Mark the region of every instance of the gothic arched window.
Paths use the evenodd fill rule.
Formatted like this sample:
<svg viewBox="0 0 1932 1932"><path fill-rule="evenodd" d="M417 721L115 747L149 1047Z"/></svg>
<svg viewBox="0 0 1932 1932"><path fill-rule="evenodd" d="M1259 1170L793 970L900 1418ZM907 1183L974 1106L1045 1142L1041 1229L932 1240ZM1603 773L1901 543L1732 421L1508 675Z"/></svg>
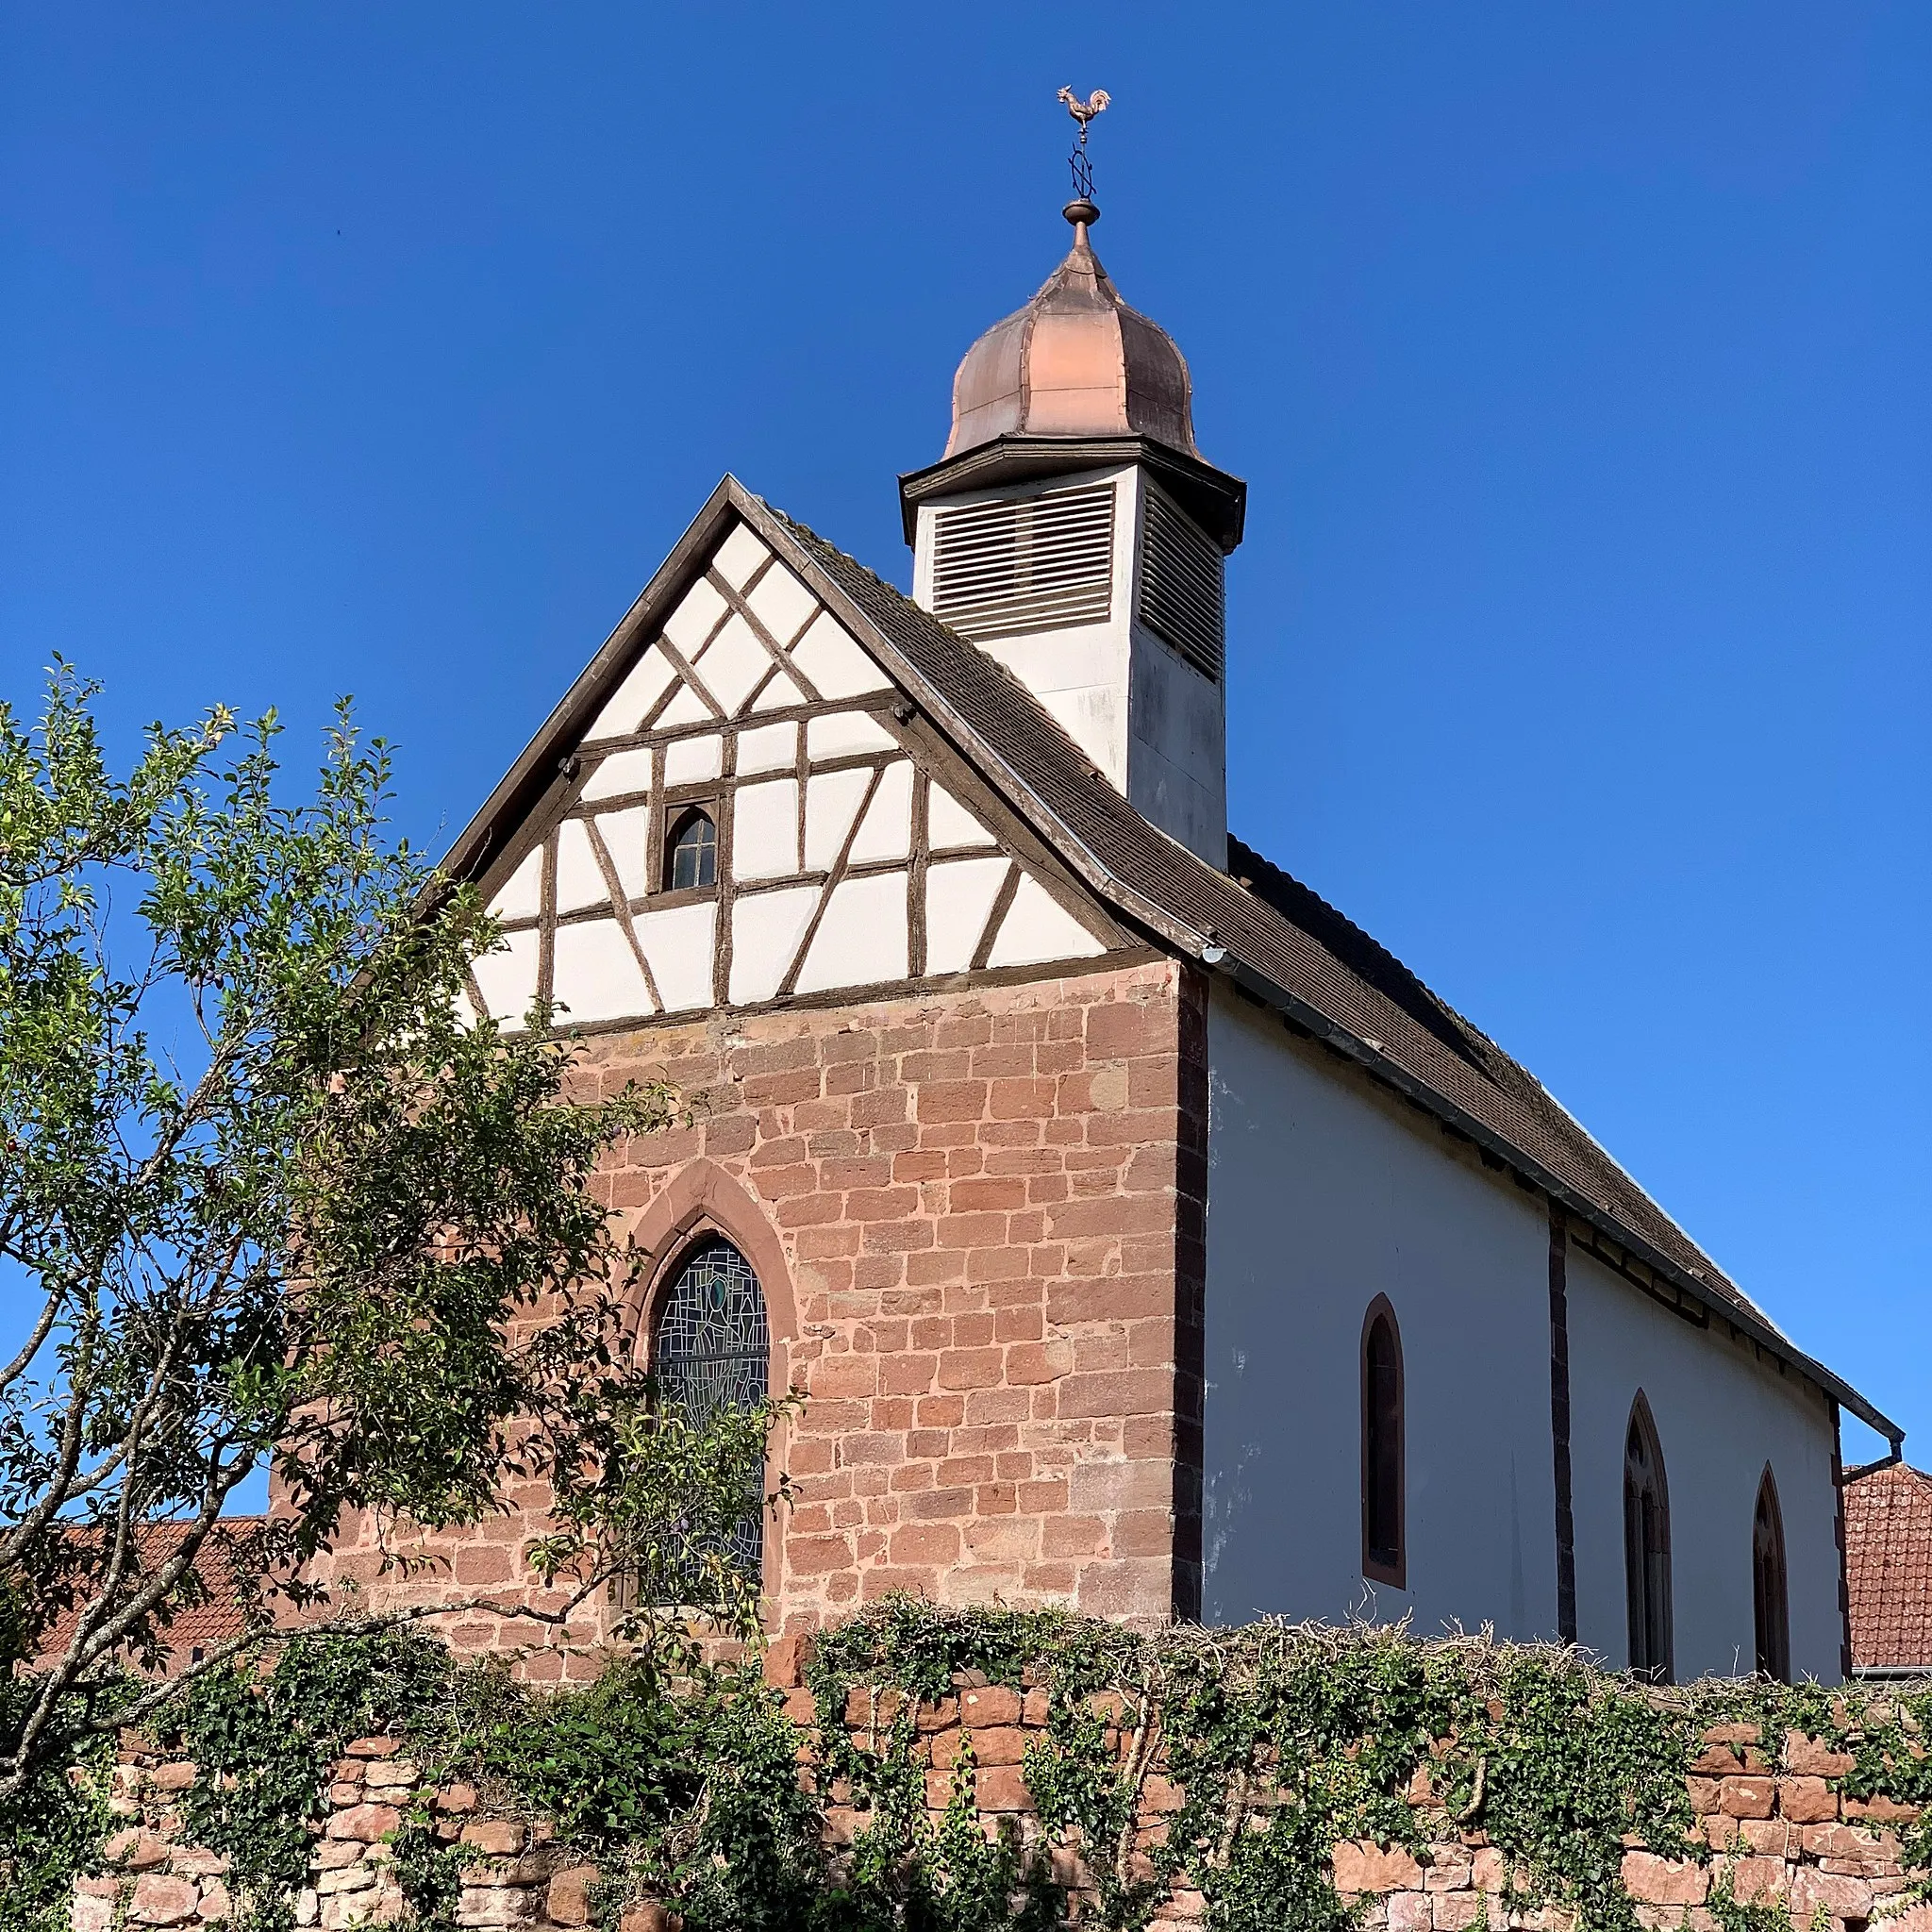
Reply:
<svg viewBox="0 0 1932 1932"><path fill-rule="evenodd" d="M770 1333L764 1298L754 1272L739 1250L722 1238L711 1237L689 1253L665 1295L658 1314L651 1362L660 1399L681 1405L698 1422L726 1407L751 1407L765 1400L769 1386ZM763 1491L761 1482L732 1541L735 1558L749 1574L757 1574L762 1556Z"/></svg>
<svg viewBox="0 0 1932 1932"><path fill-rule="evenodd" d="M1624 1521L1628 1661L1631 1673L1660 1684L1674 1680L1669 1503L1663 1456L1647 1400L1640 1390L1633 1406L1626 1436L1624 1474Z"/></svg>
<svg viewBox="0 0 1932 1932"><path fill-rule="evenodd" d="M1404 1375L1400 1336L1392 1308L1385 1297L1377 1296L1368 1311L1361 1342L1361 1495L1364 1575L1398 1588L1406 1588Z"/></svg>
<svg viewBox="0 0 1932 1932"><path fill-rule="evenodd" d="M690 807L673 821L666 835L664 853L663 886L667 891L714 886L717 874L717 836L715 824L709 813L700 807Z"/></svg>
<svg viewBox="0 0 1932 1932"><path fill-rule="evenodd" d="M1756 1670L1761 1675L1785 1684L1790 1681L1786 1559L1780 1507L1773 1472L1767 1463L1758 1490L1753 1525L1753 1591Z"/></svg>

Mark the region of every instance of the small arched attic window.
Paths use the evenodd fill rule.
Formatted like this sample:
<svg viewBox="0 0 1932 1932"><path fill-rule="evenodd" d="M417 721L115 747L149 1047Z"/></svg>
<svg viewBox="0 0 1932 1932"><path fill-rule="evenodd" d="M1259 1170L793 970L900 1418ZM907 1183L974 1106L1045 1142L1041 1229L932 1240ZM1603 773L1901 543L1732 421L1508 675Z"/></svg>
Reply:
<svg viewBox="0 0 1932 1932"><path fill-rule="evenodd" d="M1641 1390L1635 1398L1626 1433L1624 1474L1624 1524L1628 1664L1631 1674L1661 1684L1674 1680L1670 1530L1668 1491L1662 1452L1646 1397Z"/></svg>
<svg viewBox="0 0 1932 1932"><path fill-rule="evenodd" d="M691 806L675 815L667 828L664 848L663 891L681 891L713 887L717 877L717 830L712 817L703 807Z"/></svg>
<svg viewBox="0 0 1932 1932"><path fill-rule="evenodd" d="M1752 1557L1756 1669L1759 1675L1783 1683L1790 1682L1787 1572L1781 1513L1774 1478L1768 1463L1758 1489L1754 1518Z"/></svg>
<svg viewBox="0 0 1932 1932"><path fill-rule="evenodd" d="M1405 1391L1401 1340L1393 1310L1386 1297L1376 1296L1366 1314L1361 1343L1361 1461L1362 1565L1365 1577L1406 1589Z"/></svg>

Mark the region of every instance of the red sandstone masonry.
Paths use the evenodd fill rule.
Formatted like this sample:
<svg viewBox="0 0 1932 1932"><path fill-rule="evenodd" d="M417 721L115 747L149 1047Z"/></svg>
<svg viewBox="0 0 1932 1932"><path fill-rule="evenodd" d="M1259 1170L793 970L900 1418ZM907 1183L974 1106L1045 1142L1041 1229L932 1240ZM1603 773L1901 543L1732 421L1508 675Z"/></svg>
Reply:
<svg viewBox="0 0 1932 1932"><path fill-rule="evenodd" d="M746 1251L764 1284L776 1335L774 1380L803 1388L809 1399L777 1455L797 1491L766 1572L774 1628L812 1628L893 1590L946 1603L1061 1604L1145 1625L1191 1607L1198 1572L1199 1293L1205 1184L1205 1035L1179 966L1158 961L1024 984L817 1010L783 1010L597 1037L586 1043L587 1071L609 1092L632 1078L671 1080L698 1110L693 1125L629 1143L601 1176L608 1199L668 1265L701 1227L714 1224ZM367 1535L347 1537L326 1567L379 1602L517 1586L522 1546L543 1527L543 1495L526 1491L475 1532L437 1541L452 1568L425 1586L385 1580ZM460 1649L533 1641L535 1629L470 1617L450 1633ZM555 1657L531 1660L537 1674L576 1668Z"/></svg>
<svg viewBox="0 0 1932 1932"><path fill-rule="evenodd" d="M1896 1806L1886 1820L1826 1790L1830 1815L1821 1818L1817 1789L1851 1765L1790 1732L1771 1778L1740 1769L1690 1778L1700 1832L1717 1854L1705 1863L1627 1848L1621 1874L1641 1924L1654 1932L1721 1932L1709 1900L1723 1883L1740 1900L1787 1911L1794 1932L1855 1932L1875 1918L1901 1932L1932 1932L1932 1910L1907 1902L1927 1874L1904 1869L1894 1825L1916 1815ZM223 1860L180 1841L177 1795L192 1780L192 1767L142 1756L132 1741L117 1770L112 1807L125 1823L108 1845L108 1874L77 1884L72 1932L114 1932L119 1925L199 1928L223 1923L233 1911ZM1361 1905L1368 1932L1500 1932L1511 1926L1574 1932L1568 1911L1507 1907L1504 1897L1512 1874L1481 1831L1455 1832L1421 1778L1409 1795L1430 1841L1420 1852L1354 1840L1334 1846L1330 1871L1340 1892ZM393 1739L358 1740L337 1767L296 1914L298 1926L334 1932L396 1919L403 1908L384 1840L422 1784ZM1042 1686L981 1687L958 1679L954 1696L918 1707L916 1756L926 1766L927 1809L935 1820L949 1802L961 1752L972 1743L976 1807L989 1824L1008 1817L1046 1855L1059 1882L1091 1891L1079 1846L1041 1842L1020 1759L1048 1721L1048 1692ZM584 1926L594 1873L537 1821L479 1815L475 1790L458 1783L433 1795L438 1835L473 1847L457 1917L460 1925L482 1928ZM1140 1874L1183 1795L1160 1774L1158 1757L1143 1782L1132 1858ZM810 1694L797 1685L797 1645L781 1641L769 1662L796 1723L813 1722ZM825 1812L825 1842L837 1848L863 1828L864 1815L835 1804ZM625 1915L622 1932L668 1932L675 1919L658 1904L641 1904ZM1204 1917L1202 1895L1181 1891L1156 1922L1178 1929ZM871 1691L855 1689L842 1718L858 1736L872 1724ZM1124 1700L1112 1693L1095 1703L1102 1715L1130 1723ZM1107 1739L1124 1761L1132 1745L1117 1721ZM879 1722L889 1722L900 1707L900 1692L881 1693ZM1770 1814L1755 1816L1765 1783L1772 1785ZM1265 1791L1248 1815L1265 1817Z"/></svg>

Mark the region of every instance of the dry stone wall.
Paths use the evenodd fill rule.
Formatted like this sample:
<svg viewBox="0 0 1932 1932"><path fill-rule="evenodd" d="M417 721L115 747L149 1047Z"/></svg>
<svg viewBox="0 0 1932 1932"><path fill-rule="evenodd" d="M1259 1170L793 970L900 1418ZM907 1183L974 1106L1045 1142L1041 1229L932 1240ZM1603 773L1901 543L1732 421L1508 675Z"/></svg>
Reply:
<svg viewBox="0 0 1932 1932"><path fill-rule="evenodd" d="M1687 1784L1706 1857L1665 1858L1632 1843L1623 1852L1622 1877L1641 1926L1658 1932L1740 1932L1740 1907L1757 1908L1760 1928L1785 1917L1803 1932L1869 1932L1875 1921L1932 1932L1932 1910L1915 1903L1926 1875L1904 1865L1899 1833L1918 1818L1915 1807L1841 1796L1834 1787L1853 1760L1795 1731L1767 1740L1753 1724L1708 1728ZM488 1932L570 1932L592 1923L598 1871L540 1820L494 1811L467 1782L430 1791L394 1738L358 1739L336 1766L295 1914L298 1926L338 1932L406 1917L388 1840L411 1810L429 1819L438 1840L468 1848L456 1924ZM1363 1932L1499 1932L1506 1926L1576 1932L1568 1910L1511 1902L1526 1882L1480 1829L1457 1829L1422 1772L1406 1793L1421 1826L1415 1846L1349 1840L1333 1846L1329 1869L1338 1892L1358 1907ZM158 1759L129 1739L116 1773L113 1807L123 1823L108 1844L106 1874L78 1882L73 1932L117 1932L121 1926L215 1928L235 1913L225 1861L182 1840L177 1800L195 1776L193 1765ZM918 1704L913 1715L930 1819L936 1825L958 1789L961 1757L970 1757L973 1798L987 1835L1016 1827L1071 1895L1074 1924L1092 1917L1093 1874L1077 1845L1043 1841L1023 1766L1026 1749L1047 1727L1050 1693L1043 1684L986 1685L962 1673L949 1696ZM1158 1752L1146 1761L1131 1843L1106 1850L1140 1877L1184 1794L1162 1774ZM905 1710L902 1692L854 1689L841 1718L859 1742ZM799 1646L781 1642L769 1666L802 1737L819 1717L799 1677ZM1096 1700L1109 1751L1127 1763L1139 1745L1127 1702L1112 1691ZM824 1794L824 1839L836 1856L865 1823L834 1790ZM621 1932L674 1932L676 1915L661 1902L635 1899L623 1910ZM1152 1923L1175 1929L1201 1924L1207 1906L1200 1892L1180 1890ZM1268 1794L1257 1786L1237 1828L1265 1821Z"/></svg>

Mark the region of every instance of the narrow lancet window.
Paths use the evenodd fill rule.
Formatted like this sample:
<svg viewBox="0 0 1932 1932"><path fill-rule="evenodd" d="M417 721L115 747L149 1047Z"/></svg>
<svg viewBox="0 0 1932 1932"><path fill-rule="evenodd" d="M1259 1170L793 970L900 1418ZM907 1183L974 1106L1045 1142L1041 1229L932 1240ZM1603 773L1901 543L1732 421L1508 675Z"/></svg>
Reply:
<svg viewBox="0 0 1932 1932"><path fill-rule="evenodd" d="M671 891L715 886L717 874L717 835L713 820L702 808L689 808L673 823L665 843L664 889Z"/></svg>
<svg viewBox="0 0 1932 1932"><path fill-rule="evenodd" d="M1361 1346L1361 1491L1364 1576L1406 1589L1404 1377L1400 1336L1391 1306L1379 1295L1367 1312Z"/></svg>
<svg viewBox="0 0 1932 1932"><path fill-rule="evenodd" d="M1753 1586L1756 1669L1758 1675L1782 1683L1790 1682L1787 1574L1781 1513L1774 1478L1768 1463L1758 1488L1753 1528Z"/></svg>
<svg viewBox="0 0 1932 1932"><path fill-rule="evenodd" d="M1624 1476L1624 1522L1628 1662L1632 1674L1661 1684L1674 1681L1669 1504L1663 1456L1647 1400L1640 1391L1633 1407L1626 1436Z"/></svg>

